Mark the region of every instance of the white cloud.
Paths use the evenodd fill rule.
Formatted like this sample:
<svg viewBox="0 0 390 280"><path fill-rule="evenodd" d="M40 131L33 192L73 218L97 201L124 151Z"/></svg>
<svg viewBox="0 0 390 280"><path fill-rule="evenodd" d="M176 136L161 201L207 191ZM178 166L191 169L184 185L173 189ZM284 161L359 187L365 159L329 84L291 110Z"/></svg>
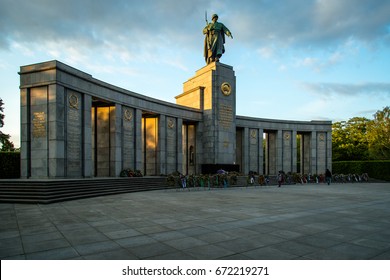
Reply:
<svg viewBox="0 0 390 280"><path fill-rule="evenodd" d="M168 0L154 1L150 0L136 1L119 0L114 2L101 0L65 0L50 1L42 0L28 1L14 0L0 3L0 35L2 47L17 39L24 42L54 40L61 38L68 38L93 48L106 42L125 42L128 47L155 41L157 35L165 36L171 42L190 46L196 41L194 35L201 32L204 22L204 10L208 10L209 16L216 11L220 16L220 20L228 26L237 39L245 43L265 46L276 44L281 48L290 44L303 47L344 43L351 36L358 40L367 41L380 40L389 36L390 15L390 2L385 0L329 0L325 1L285 0L282 5L274 1L247 1L243 3L231 0L223 1L180 1ZM24 16L27 14L35 16Z"/></svg>
<svg viewBox="0 0 390 280"><path fill-rule="evenodd" d="M331 83L302 83L303 88L308 91L315 94L325 98L327 97L344 96L351 96L349 97L358 96L374 96L379 97L381 96L390 97L390 83L367 83L353 84Z"/></svg>
<svg viewBox="0 0 390 280"><path fill-rule="evenodd" d="M262 0L249 0L244 2L229 0L184 0L179 2L175 0L112 1L104 0L36 0L32 1L18 0L0 0L0 54L6 57L0 65L3 74L14 73L16 82L10 86L9 92L18 91L17 66L53 59L57 59L89 73L107 82L159 98L155 93L166 98L180 92L181 83L205 64L202 56L204 13L207 9L209 22L212 13L218 13L221 21L233 32L234 40L228 39L226 52L221 63L233 64L237 77L237 87L251 93L258 88L259 84L263 87L258 99L269 100L271 95L283 98L288 107L283 113L288 114L290 107L298 108L308 100L295 100L300 93L313 101L320 96L321 100L308 106L311 116L323 118L327 116L319 113L327 98L334 100L341 97L355 98L367 103L367 97L381 99L380 104L387 103L390 97L388 84L373 81L388 81L386 73L389 58L390 34L390 0L284 0L282 4L278 1ZM271 111L278 119L280 112L276 113L272 102L271 106L255 107L254 113L267 115ZM292 82L297 80L309 81L302 85L305 91L297 92ZM301 114L303 120L308 116L296 108L290 115L294 119L296 114ZM368 81L364 84L346 83L343 79L350 81ZM150 77L157 77L158 81L150 82ZM241 91L236 100L244 98ZM244 114L251 114L246 106ZM9 94L9 101L16 96ZM296 101L300 106L290 105Z"/></svg>
<svg viewBox="0 0 390 280"><path fill-rule="evenodd" d="M284 64L280 65L278 69L280 70L278 71L285 71L289 68L285 65Z"/></svg>
<svg viewBox="0 0 390 280"><path fill-rule="evenodd" d="M266 47L263 47L259 49L258 48L258 53L259 53L261 57L266 58L268 59L273 57L274 53L274 49L273 48L269 46L264 46Z"/></svg>

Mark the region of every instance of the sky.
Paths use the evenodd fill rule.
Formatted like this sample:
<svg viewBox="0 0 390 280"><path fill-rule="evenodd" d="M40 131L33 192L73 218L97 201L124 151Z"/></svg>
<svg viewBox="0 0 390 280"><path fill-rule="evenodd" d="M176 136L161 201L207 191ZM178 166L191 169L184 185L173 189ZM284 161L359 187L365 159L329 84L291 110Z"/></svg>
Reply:
<svg viewBox="0 0 390 280"><path fill-rule="evenodd" d="M205 12L210 22L212 14L217 13L221 22L230 29L234 39L226 38L225 52L220 62L233 66L236 77L236 115L262 118L305 121L320 120L342 121L355 117L373 118L374 113L390 105L390 0L256 0L250 1L223 0L152 0L0 0L0 95L4 103L5 124L1 131L10 135L16 147L20 147L20 97L18 72L21 66L53 60L57 60L90 74L95 78L131 91L169 102L175 103L175 96L182 93L183 83L195 75L196 71L205 66L203 52Z"/></svg>

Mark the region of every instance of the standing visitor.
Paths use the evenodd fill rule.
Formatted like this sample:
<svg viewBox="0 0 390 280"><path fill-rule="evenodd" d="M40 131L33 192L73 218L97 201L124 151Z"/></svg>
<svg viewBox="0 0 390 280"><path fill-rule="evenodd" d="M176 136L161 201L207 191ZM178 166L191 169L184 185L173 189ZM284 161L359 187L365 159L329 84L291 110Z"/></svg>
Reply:
<svg viewBox="0 0 390 280"><path fill-rule="evenodd" d="M330 170L328 169L326 169L325 176L326 181L328 185L330 185L332 177L332 174Z"/></svg>
<svg viewBox="0 0 390 280"><path fill-rule="evenodd" d="M283 180L283 176L281 171L280 170L277 177L278 181L278 187L282 187L281 186Z"/></svg>

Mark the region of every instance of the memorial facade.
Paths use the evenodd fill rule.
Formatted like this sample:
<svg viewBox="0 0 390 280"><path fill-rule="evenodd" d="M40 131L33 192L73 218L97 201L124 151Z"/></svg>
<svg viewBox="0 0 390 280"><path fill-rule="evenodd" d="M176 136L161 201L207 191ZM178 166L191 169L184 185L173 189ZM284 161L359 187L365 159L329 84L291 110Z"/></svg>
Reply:
<svg viewBox="0 0 390 280"><path fill-rule="evenodd" d="M21 125L21 178L68 178L117 177L123 169L139 170L145 175L164 175L177 171L186 174L196 174L213 172L217 169L234 170L247 174L250 170L262 174L274 175L279 171L317 174L324 173L327 168L331 170L332 155L331 150L332 141L331 134L332 125L330 121L292 121L267 119L236 115L236 79L233 67L219 62L212 62L200 69L183 84L183 94L176 96L176 104L163 101L122 89L96 79L88 74L57 61L50 61L20 67Z"/></svg>

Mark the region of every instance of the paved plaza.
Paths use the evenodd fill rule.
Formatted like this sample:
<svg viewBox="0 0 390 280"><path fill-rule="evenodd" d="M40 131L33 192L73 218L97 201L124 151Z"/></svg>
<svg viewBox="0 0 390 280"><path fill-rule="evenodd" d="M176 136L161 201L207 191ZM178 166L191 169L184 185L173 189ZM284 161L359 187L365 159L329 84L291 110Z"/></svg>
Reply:
<svg viewBox="0 0 390 280"><path fill-rule="evenodd" d="M318 260L351 259L390 259L390 183L357 183L353 184L318 184L256 187L203 190L163 190L98 197L45 205L37 204L0 204L0 259L90 259L94 260L129 259L242 259L265 259L269 260L312 259Z"/></svg>

